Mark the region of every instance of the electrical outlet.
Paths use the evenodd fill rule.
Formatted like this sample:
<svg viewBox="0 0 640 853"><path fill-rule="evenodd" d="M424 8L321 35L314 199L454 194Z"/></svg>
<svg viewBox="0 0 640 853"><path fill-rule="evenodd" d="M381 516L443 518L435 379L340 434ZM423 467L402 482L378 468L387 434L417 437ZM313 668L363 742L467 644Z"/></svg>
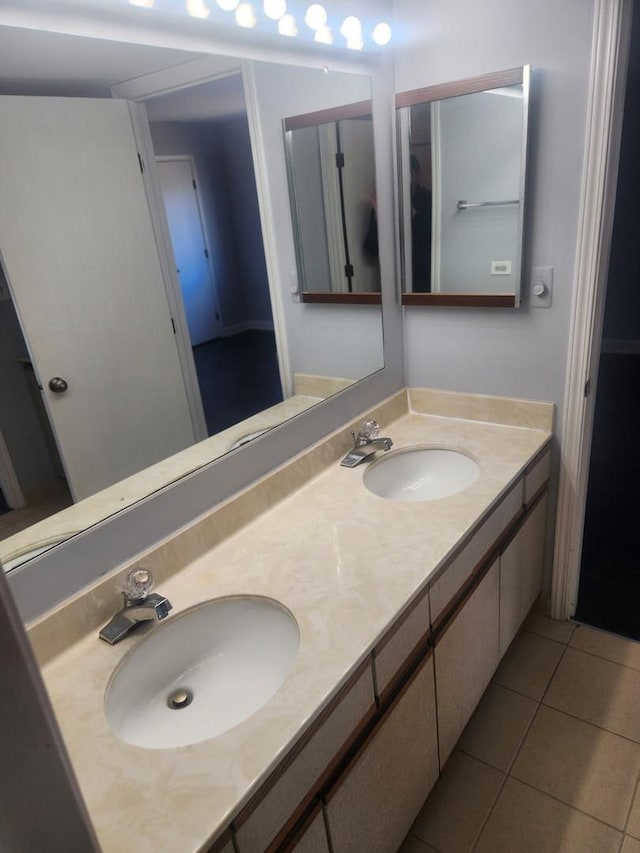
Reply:
<svg viewBox="0 0 640 853"><path fill-rule="evenodd" d="M552 305L552 294L553 286L554 268L550 266L546 267L537 267L532 269L530 303L531 307L548 308Z"/></svg>
<svg viewBox="0 0 640 853"><path fill-rule="evenodd" d="M512 271L512 262L509 260L504 260L502 261L491 261L491 275L510 275Z"/></svg>

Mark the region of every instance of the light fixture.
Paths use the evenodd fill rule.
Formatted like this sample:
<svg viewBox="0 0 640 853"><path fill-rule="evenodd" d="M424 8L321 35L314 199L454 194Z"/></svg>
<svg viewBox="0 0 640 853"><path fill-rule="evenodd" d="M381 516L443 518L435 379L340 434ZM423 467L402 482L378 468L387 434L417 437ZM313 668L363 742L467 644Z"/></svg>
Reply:
<svg viewBox="0 0 640 853"><path fill-rule="evenodd" d="M333 44L334 39L330 28L325 25L315 31L314 38L315 42L328 45Z"/></svg>
<svg viewBox="0 0 640 853"><path fill-rule="evenodd" d="M188 14L193 17L203 19L207 18L210 14L210 10L204 1L205 0L187 0L186 7Z"/></svg>
<svg viewBox="0 0 640 853"><path fill-rule="evenodd" d="M233 11L238 5L240 0L216 0L217 5L224 11Z"/></svg>
<svg viewBox="0 0 640 853"><path fill-rule="evenodd" d="M257 22L257 17L253 5L247 2L241 2L237 7L235 13L235 20L238 25L245 28L252 28L256 26Z"/></svg>
<svg viewBox="0 0 640 853"><path fill-rule="evenodd" d="M130 5L146 8L152 8L154 4L154 0L129 0Z"/></svg>
<svg viewBox="0 0 640 853"><path fill-rule="evenodd" d="M392 34L391 27L385 22L381 22L375 26L372 34L372 38L375 43L381 46L388 44L390 42Z"/></svg>
<svg viewBox="0 0 640 853"><path fill-rule="evenodd" d="M327 13L324 7L319 4L312 4L307 10L305 17L305 22L309 28L316 31L326 26L327 20Z"/></svg>
<svg viewBox="0 0 640 853"><path fill-rule="evenodd" d="M294 37L298 35L298 30L296 21L293 15L289 14L285 14L278 22L278 31L282 36Z"/></svg>
<svg viewBox="0 0 640 853"><path fill-rule="evenodd" d="M348 16L341 24L340 31L347 41L362 39L362 26L360 20L354 16Z"/></svg>
<svg viewBox="0 0 640 853"><path fill-rule="evenodd" d="M264 0L263 7L264 14L269 18L273 20L279 20L285 15L286 9L286 0Z"/></svg>

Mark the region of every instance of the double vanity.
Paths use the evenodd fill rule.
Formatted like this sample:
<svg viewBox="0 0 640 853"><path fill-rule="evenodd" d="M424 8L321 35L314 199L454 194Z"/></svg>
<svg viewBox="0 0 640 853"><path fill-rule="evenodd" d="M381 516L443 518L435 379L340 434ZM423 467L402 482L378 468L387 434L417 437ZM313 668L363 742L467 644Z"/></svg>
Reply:
<svg viewBox="0 0 640 853"><path fill-rule="evenodd" d="M553 405L418 389L398 393L206 514L132 563L122 566L28 626L30 637L102 849L132 851L234 851L295 850L301 853L397 850L517 630L540 592L542 581ZM100 641L98 632L122 606L119 584L135 564L149 569L174 610L159 625L144 623L114 645ZM364 417L376 419L394 444L352 468L340 465Z"/></svg>

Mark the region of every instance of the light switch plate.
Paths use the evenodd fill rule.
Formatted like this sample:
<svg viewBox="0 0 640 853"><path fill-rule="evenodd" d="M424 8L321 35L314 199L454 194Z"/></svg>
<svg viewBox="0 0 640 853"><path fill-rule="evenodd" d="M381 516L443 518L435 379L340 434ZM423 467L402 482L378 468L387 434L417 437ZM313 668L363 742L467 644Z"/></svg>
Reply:
<svg viewBox="0 0 640 853"><path fill-rule="evenodd" d="M532 269L530 299L530 306L538 308L549 308L552 303L554 268L550 266L545 267L536 267Z"/></svg>

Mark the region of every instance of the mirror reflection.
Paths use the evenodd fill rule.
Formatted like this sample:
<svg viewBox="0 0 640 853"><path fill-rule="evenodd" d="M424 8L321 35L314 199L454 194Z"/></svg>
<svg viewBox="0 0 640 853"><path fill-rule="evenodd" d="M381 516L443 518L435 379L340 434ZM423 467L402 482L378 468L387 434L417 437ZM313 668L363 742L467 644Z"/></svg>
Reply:
<svg viewBox="0 0 640 853"><path fill-rule="evenodd" d="M398 140L401 199L404 304L461 304L518 306L520 293L528 96L528 69L518 69L490 76L493 85L485 87L485 77L446 86L440 94L439 87L398 95Z"/></svg>
<svg viewBox="0 0 640 853"><path fill-rule="evenodd" d="M332 306L334 322L301 314L305 307L292 299L285 271L296 263L280 233L266 249L257 185L267 194L285 168L284 142L271 132L290 113L285 98L247 100L245 75L250 64L229 58L203 60L216 70L202 74L202 58L194 54L45 33L0 30L0 43L9 38L13 48L0 61L1 172L4 197L0 201L0 540L0 558L11 568L219 456L241 446L383 366L380 308ZM260 83L271 92L269 77L294 80L299 71L312 109L333 107L322 72L261 63ZM332 73L333 92L357 82L359 98L370 98L369 79L355 75ZM42 56L37 70L22 68L17 56ZM193 61L196 84L186 85L184 70ZM332 342L336 327L351 328L354 334ZM181 68L180 85L172 84L169 69ZM158 86L158 71L169 81Z"/></svg>
<svg viewBox="0 0 640 853"><path fill-rule="evenodd" d="M374 139L369 102L344 106L339 109L288 117L283 121L287 150L288 179L295 238L298 275L303 301L325 301L340 294L347 300L357 294L380 294L376 211Z"/></svg>

